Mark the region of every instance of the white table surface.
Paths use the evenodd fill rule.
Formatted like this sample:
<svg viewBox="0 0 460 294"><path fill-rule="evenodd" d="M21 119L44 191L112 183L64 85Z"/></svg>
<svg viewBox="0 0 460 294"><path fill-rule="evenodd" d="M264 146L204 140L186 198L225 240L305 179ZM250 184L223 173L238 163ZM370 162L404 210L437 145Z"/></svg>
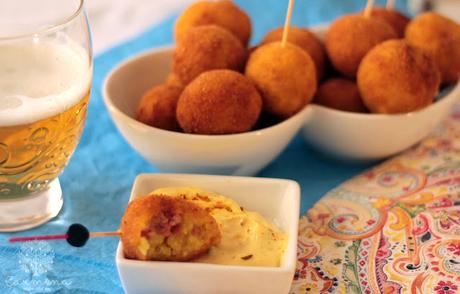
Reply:
<svg viewBox="0 0 460 294"><path fill-rule="evenodd" d="M161 21L172 13L192 2L194 0L86 0L86 7L92 32L94 51L97 54L140 33L150 26Z"/></svg>

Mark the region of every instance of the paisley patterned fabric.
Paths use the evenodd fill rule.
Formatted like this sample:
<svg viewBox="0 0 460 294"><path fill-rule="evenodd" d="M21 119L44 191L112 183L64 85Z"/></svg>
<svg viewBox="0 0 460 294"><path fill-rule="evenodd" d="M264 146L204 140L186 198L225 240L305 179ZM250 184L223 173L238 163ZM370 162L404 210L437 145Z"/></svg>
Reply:
<svg viewBox="0 0 460 294"><path fill-rule="evenodd" d="M407 152L347 182L330 192L302 217L299 234L297 267L291 293L404 293L417 294L424 293L447 294L460 294L460 105L457 105L451 118L420 144Z"/></svg>

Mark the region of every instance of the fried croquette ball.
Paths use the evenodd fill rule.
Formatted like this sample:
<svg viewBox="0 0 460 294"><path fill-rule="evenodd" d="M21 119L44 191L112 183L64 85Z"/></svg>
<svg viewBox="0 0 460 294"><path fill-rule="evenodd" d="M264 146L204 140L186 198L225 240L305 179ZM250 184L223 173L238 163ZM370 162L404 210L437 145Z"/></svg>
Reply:
<svg viewBox="0 0 460 294"><path fill-rule="evenodd" d="M384 21L390 25L394 29L397 34L398 38L404 38L404 35L406 27L410 21L408 17L397 11L393 9L387 9L383 7L373 8L371 15L373 17Z"/></svg>
<svg viewBox="0 0 460 294"><path fill-rule="evenodd" d="M124 253L127 258L141 260L174 261L188 261L207 253L211 247L217 245L220 241L221 235L216 220L203 208L184 199L165 196L149 195L130 202L122 219L121 230L121 240L123 245Z"/></svg>
<svg viewBox="0 0 460 294"><path fill-rule="evenodd" d="M166 85L175 87L184 89L182 88L186 87L184 85L176 74L172 73L170 73L167 77L166 82L165 80Z"/></svg>
<svg viewBox="0 0 460 294"><path fill-rule="evenodd" d="M315 64L317 77L319 81L323 76L325 69L325 59L326 55L324 47L320 40L312 33L308 29L296 27L290 27L287 41L298 46L305 50L312 58ZM262 43L265 44L273 42L281 41L283 33L284 28L277 28L277 29L270 31L265 37Z"/></svg>
<svg viewBox="0 0 460 294"><path fill-rule="evenodd" d="M406 30L406 38L409 43L422 49L434 58L440 70L443 84L449 84L456 83L460 77L460 25L449 19L437 13L430 12L424 13L416 17L408 26Z"/></svg>
<svg viewBox="0 0 460 294"><path fill-rule="evenodd" d="M184 37L182 41L177 46L173 58L173 72L185 86L202 73L210 70L219 69L229 69L237 71L242 71L247 58L247 51L236 37L228 31L218 26L213 25L211 26L203 26L191 28Z"/></svg>
<svg viewBox="0 0 460 294"><path fill-rule="evenodd" d="M385 22L375 18L367 18L361 15L347 15L338 19L332 23L326 34L326 40L325 44L328 55L334 67L340 72L346 76L351 78L355 77L360 63L363 57L375 46L388 39L397 38L397 35L393 28Z"/></svg>
<svg viewBox="0 0 460 294"><path fill-rule="evenodd" d="M252 30L251 21L248 15L235 4L232 1L224 0L218 1L202 1L195 3L188 7L178 19L175 26L175 37L177 42L181 42L189 29L193 27L205 25L216 25L226 29L232 33L241 41L244 46L248 44Z"/></svg>
<svg viewBox="0 0 460 294"><path fill-rule="evenodd" d="M250 57L246 66L245 75L254 82L262 94L264 110L268 113L284 118L290 117L299 111L312 100L317 88L316 68L312 58L302 49L296 45L288 43L283 48L280 42L275 42L260 46Z"/></svg>
<svg viewBox="0 0 460 294"><path fill-rule="evenodd" d="M347 79L341 78L334 78L328 80L319 86L318 91L314 99L314 102L321 105L335 109L352 112L368 112L361 98L358 87L355 82Z"/></svg>
<svg viewBox="0 0 460 294"><path fill-rule="evenodd" d="M175 116L177 104L177 102L183 90L177 86L164 85L156 86L147 91L142 97L139 103L137 113L137 120L148 125L166 130L175 131L179 131L180 128Z"/></svg>
<svg viewBox="0 0 460 294"><path fill-rule="evenodd" d="M373 48L364 58L359 68L357 80L361 95L364 103L371 112L388 114L403 113L414 111L430 105L433 101L438 92L441 80L439 71L434 60L420 49L409 44L406 40L401 39L399 40L389 40Z"/></svg>
<svg viewBox="0 0 460 294"><path fill-rule="evenodd" d="M262 106L262 99L254 84L248 79L240 73L228 70L214 70L202 74L186 87L178 102L177 111L177 118L182 129L187 133L204 134L211 135L241 133L251 130L257 121L261 112Z"/></svg>

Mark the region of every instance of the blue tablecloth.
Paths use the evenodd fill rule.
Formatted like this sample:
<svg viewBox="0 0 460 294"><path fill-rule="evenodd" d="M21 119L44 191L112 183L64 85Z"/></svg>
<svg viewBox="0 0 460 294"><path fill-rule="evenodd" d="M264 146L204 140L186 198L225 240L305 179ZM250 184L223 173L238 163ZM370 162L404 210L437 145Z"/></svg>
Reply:
<svg viewBox="0 0 460 294"><path fill-rule="evenodd" d="M92 240L83 248L74 248L61 241L45 242L38 244L12 245L7 243L7 238L11 236L64 233L70 223L79 222L84 224L94 231L116 230L127 203L133 181L138 173L158 172L128 145L117 131L109 117L101 97L101 87L106 74L119 62L146 49L172 43L173 23L176 15L130 41L110 50L95 58L94 67L94 81L87 123L80 143L68 166L60 178L65 200L64 207L59 216L44 226L25 232L0 235L0 293L123 293L117 273L114 258L118 238L101 238ZM368 167L343 164L324 157L305 145L300 138L296 137L283 154L259 174L260 177L288 178L300 182L302 190L302 214L326 192L340 183ZM342 14L358 10L365 4L364 0L301 0L296 2L293 18L293 25L310 26L328 22ZM247 0L237 2L250 14L253 21L255 44L270 29L283 24L287 4L287 0ZM398 6L403 9L406 1L399 1ZM380 4L385 1L376 1Z"/></svg>

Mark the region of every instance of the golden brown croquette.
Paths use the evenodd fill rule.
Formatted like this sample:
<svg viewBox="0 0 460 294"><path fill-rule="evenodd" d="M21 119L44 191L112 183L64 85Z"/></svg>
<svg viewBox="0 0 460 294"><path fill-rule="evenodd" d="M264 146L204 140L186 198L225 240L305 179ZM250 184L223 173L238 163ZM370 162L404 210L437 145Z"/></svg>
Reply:
<svg viewBox="0 0 460 294"><path fill-rule="evenodd" d="M437 64L441 73L443 84L452 84L457 82L460 77L460 25L448 18L433 12L428 12L417 16L408 26L406 30L406 39L413 45L420 48L433 57Z"/></svg>
<svg viewBox="0 0 460 294"><path fill-rule="evenodd" d="M383 7L377 7L373 9L371 14L373 18L376 18L386 22L394 29L398 36L398 38L404 38L404 35L406 27L410 21L408 17L396 10L392 9L387 9Z"/></svg>
<svg viewBox="0 0 460 294"><path fill-rule="evenodd" d="M315 97L313 102L324 106L339 110L353 112L359 112L361 113L368 112L361 98L357 84L353 81L348 79L342 78L333 78L328 80L319 86L318 91Z"/></svg>
<svg viewBox="0 0 460 294"><path fill-rule="evenodd" d="M202 26L192 28L187 32L182 41L178 43L173 58L173 72L185 86L202 73L210 70L219 69L229 69L237 71L242 71L247 58L247 51L236 37L228 31L220 27L214 25Z"/></svg>
<svg viewBox="0 0 460 294"><path fill-rule="evenodd" d="M364 103L371 112L388 114L399 113L405 113L418 110L431 104L438 92L440 84L440 74L433 59L422 50L409 44L406 40L400 39L398 40L389 40L377 46L370 51L363 60L358 71L358 86Z"/></svg>
<svg viewBox="0 0 460 294"><path fill-rule="evenodd" d="M241 41L244 46L248 44L252 30L251 21L248 15L235 4L232 1L224 0L218 1L203 1L197 2L188 7L177 20L175 27L175 37L177 42L181 42L189 29L193 27L205 25L216 25L226 29L232 33Z"/></svg>
<svg viewBox="0 0 460 294"><path fill-rule="evenodd" d="M216 245L220 242L221 234L215 219L203 208L184 199L165 196L149 195L130 202L122 219L121 230L121 238L125 258L141 260L172 261L188 261L207 253L211 247Z"/></svg>
<svg viewBox="0 0 460 294"><path fill-rule="evenodd" d="M397 35L393 28L385 22L375 18L367 18L361 15L345 15L333 22L326 33L326 48L330 60L334 67L340 72L346 76L351 78L355 77L360 63L362 59L373 47L386 40L390 39L397 38Z"/></svg>
<svg viewBox="0 0 460 294"><path fill-rule="evenodd" d="M304 28L296 27L290 27L287 41L298 46L305 50L310 55L314 62L316 67L316 71L318 80L322 79L325 69L326 55L324 47L321 41L312 33L308 29ZM273 42L281 41L283 33L284 28L277 28L277 29L270 31L264 38L262 43L265 44Z"/></svg>
<svg viewBox="0 0 460 294"><path fill-rule="evenodd" d="M252 53L248 61L245 72L246 76L254 82L262 94L264 110L268 113L284 118L290 117L299 111L312 100L317 88L316 68L312 58L302 49L296 45L288 43L283 48L280 42L266 44L261 46Z"/></svg>
<svg viewBox="0 0 460 294"><path fill-rule="evenodd" d="M144 94L139 103L137 113L137 120L151 126L166 130L175 131L179 131L180 129L179 125L176 119L176 112L177 102L182 92L182 88L164 84L152 88Z"/></svg>
<svg viewBox="0 0 460 294"><path fill-rule="evenodd" d="M259 117L262 107L262 98L253 83L240 73L228 70L214 70L202 74L186 87L178 102L177 111L177 118L182 129L187 133L214 135L239 133L250 131L257 121Z"/></svg>
<svg viewBox="0 0 460 294"><path fill-rule="evenodd" d="M183 89L185 86L181 81L177 75L173 73L170 73L167 77L165 83L166 85L174 87L181 88Z"/></svg>

